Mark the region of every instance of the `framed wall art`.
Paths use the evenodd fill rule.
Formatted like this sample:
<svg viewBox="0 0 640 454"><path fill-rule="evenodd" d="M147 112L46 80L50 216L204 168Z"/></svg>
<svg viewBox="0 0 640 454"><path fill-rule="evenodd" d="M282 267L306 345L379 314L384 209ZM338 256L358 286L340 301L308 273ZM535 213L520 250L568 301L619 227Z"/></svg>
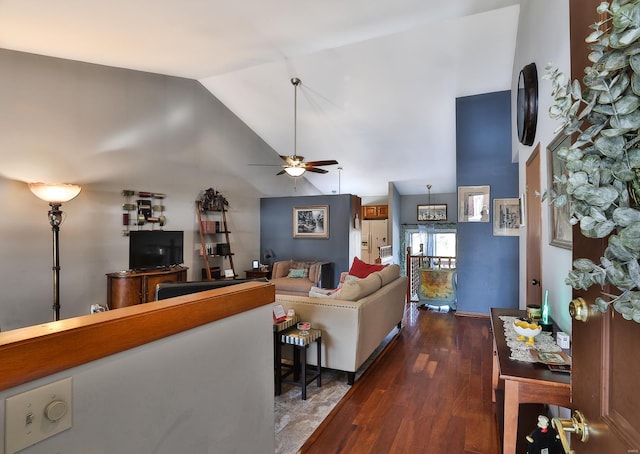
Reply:
<svg viewBox="0 0 640 454"><path fill-rule="evenodd" d="M328 205L314 206L293 207L293 238L329 238L329 214Z"/></svg>
<svg viewBox="0 0 640 454"><path fill-rule="evenodd" d="M572 249L572 226L570 222L570 207L569 203L559 207L549 200L550 240L551 245L567 249ZM565 162L557 156L557 151L563 148L568 148L571 144L571 137L566 135L563 130L547 147L547 161L549 186L553 186L557 192L564 192L566 188L566 184L559 181L559 178L566 173Z"/></svg>
<svg viewBox="0 0 640 454"><path fill-rule="evenodd" d="M446 221L447 217L447 204L428 204L426 205L417 205L417 221Z"/></svg>
<svg viewBox="0 0 640 454"><path fill-rule="evenodd" d="M458 186L458 222L489 222L490 198L490 186Z"/></svg>
<svg viewBox="0 0 640 454"><path fill-rule="evenodd" d="M493 236L518 236L521 223L521 211L519 198L497 198L493 200Z"/></svg>

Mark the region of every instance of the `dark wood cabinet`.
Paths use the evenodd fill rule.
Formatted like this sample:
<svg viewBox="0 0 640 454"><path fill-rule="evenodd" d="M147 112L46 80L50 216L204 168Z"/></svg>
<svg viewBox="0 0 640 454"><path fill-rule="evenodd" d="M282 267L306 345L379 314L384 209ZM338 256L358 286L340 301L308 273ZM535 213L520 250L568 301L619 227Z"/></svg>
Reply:
<svg viewBox="0 0 640 454"><path fill-rule="evenodd" d="M388 219L388 205L369 205L367 206L362 206L362 218L366 220L369 219Z"/></svg>
<svg viewBox="0 0 640 454"><path fill-rule="evenodd" d="M269 278L271 277L271 273L270 271L250 270L245 270L246 279L254 279Z"/></svg>
<svg viewBox="0 0 640 454"><path fill-rule="evenodd" d="M187 278L187 267L173 267L169 269L146 271L131 271L111 273L107 274L108 286L108 290L107 301L109 309L115 309L148 302L155 300L155 289L157 284L165 282L184 282Z"/></svg>

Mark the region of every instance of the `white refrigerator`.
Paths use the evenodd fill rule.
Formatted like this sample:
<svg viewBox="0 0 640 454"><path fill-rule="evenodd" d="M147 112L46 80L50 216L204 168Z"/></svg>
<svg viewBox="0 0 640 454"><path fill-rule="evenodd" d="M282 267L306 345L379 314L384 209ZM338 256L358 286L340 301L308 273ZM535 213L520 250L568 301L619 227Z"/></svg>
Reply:
<svg viewBox="0 0 640 454"><path fill-rule="evenodd" d="M379 247L387 245L387 219L383 220L363 220L361 224L361 259L370 264L375 263L375 260L379 258Z"/></svg>

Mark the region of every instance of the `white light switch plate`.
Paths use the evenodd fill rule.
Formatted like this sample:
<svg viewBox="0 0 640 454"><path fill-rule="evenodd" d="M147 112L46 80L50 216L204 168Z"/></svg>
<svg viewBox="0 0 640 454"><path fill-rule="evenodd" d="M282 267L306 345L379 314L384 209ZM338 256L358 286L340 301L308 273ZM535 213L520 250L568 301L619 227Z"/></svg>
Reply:
<svg viewBox="0 0 640 454"><path fill-rule="evenodd" d="M68 377L62 380L39 387L5 399L5 446L6 454L12 454L49 437L72 427L72 378Z"/></svg>

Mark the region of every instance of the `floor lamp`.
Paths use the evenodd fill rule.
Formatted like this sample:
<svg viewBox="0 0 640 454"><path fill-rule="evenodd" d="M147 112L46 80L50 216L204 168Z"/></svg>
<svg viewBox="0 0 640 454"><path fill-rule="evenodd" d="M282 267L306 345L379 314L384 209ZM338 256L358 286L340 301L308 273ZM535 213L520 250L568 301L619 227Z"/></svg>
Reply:
<svg viewBox="0 0 640 454"><path fill-rule="evenodd" d="M49 203L51 208L48 212L48 217L52 228L53 238L53 309L54 322L60 319L59 277L60 270L59 259L59 232L60 226L63 220L63 213L60 209L62 204L71 200L77 196L81 191L81 187L76 185L70 184L29 183L30 190L39 198Z"/></svg>

